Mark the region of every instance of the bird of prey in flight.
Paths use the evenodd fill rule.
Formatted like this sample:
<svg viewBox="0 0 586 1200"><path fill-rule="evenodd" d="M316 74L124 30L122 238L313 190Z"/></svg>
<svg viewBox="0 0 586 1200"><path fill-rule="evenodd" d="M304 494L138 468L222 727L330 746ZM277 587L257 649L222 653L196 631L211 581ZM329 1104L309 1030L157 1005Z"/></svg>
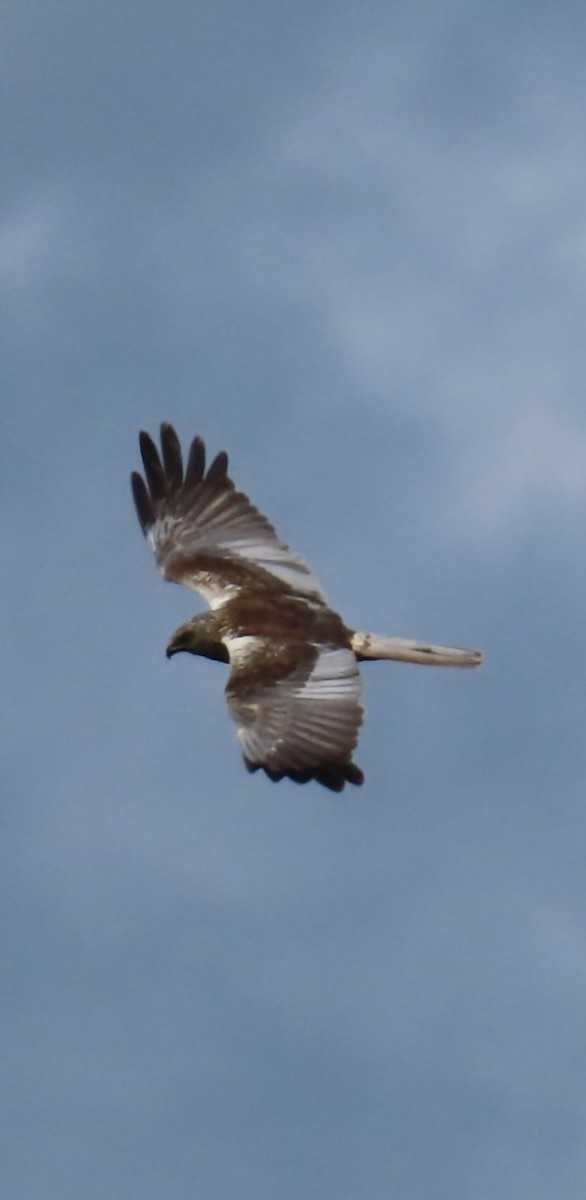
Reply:
<svg viewBox="0 0 586 1200"><path fill-rule="evenodd" d="M230 664L226 696L248 771L262 769L273 782L287 777L301 784L313 780L338 793L348 784L363 784L363 773L352 759L362 721L360 661L385 659L442 666L477 667L483 655L477 650L452 648L351 630L327 603L322 590L310 569L278 536L274 528L228 478L228 457L221 451L206 469L205 443L198 436L192 441L185 468L178 436L170 424L163 423L160 431L161 453L147 432L139 435L145 477L132 473L132 490L138 518L163 578L199 591L211 609L186 621L173 635L167 647L167 657L182 651Z"/></svg>

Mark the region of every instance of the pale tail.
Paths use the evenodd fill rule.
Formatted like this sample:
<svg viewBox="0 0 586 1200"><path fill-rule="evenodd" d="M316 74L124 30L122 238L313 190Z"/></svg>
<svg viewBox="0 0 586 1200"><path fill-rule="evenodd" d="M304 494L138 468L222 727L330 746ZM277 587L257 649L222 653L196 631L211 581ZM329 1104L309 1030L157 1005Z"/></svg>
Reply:
<svg viewBox="0 0 586 1200"><path fill-rule="evenodd" d="M356 632L352 635L351 646L358 659L368 659L377 660L384 659L428 665L459 667L479 667L483 661L483 654L478 650L443 646L363 632Z"/></svg>

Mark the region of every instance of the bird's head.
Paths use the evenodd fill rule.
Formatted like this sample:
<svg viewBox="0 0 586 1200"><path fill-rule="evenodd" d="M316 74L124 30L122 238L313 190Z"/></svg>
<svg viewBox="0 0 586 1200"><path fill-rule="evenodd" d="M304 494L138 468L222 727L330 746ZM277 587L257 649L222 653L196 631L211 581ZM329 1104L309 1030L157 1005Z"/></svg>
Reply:
<svg viewBox="0 0 586 1200"><path fill-rule="evenodd" d="M166 654L169 659L179 652L185 652L224 662L229 662L229 656L226 648L220 637L215 618L213 613L203 613L186 622L175 631L167 645Z"/></svg>

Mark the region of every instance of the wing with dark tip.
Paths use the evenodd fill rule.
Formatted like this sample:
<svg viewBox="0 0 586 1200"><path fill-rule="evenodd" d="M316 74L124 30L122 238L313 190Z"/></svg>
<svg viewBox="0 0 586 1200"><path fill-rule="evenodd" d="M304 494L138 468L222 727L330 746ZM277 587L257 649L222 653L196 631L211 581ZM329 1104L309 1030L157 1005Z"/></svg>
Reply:
<svg viewBox="0 0 586 1200"><path fill-rule="evenodd" d="M286 776L301 784L314 779L333 791L341 791L347 782L361 785L364 776L352 759L363 717L360 674L353 654L350 650L308 645L276 645L259 638L238 638L227 643L232 667L226 691L229 709L238 726L238 735L247 768L252 772L262 768L274 782Z"/></svg>
<svg viewBox="0 0 586 1200"><path fill-rule="evenodd" d="M161 452L147 432L140 433L140 447L145 477L134 471L131 478L134 501L140 525L152 548L163 577L198 590L213 608L246 589L286 591L323 603L325 599L321 588L307 566L277 535L273 527L241 492L237 491L228 476L228 456L221 451L206 470L205 446L201 438L195 438L191 445L184 470L180 444L174 429L167 423L161 426Z"/></svg>

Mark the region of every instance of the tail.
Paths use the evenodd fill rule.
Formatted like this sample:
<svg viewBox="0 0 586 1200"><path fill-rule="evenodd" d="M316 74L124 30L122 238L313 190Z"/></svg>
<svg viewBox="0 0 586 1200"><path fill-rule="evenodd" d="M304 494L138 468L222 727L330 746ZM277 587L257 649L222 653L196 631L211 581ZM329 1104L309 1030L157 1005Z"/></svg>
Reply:
<svg viewBox="0 0 586 1200"><path fill-rule="evenodd" d="M427 665L461 667L479 667L483 662L483 655L481 651L470 649L448 647L363 632L354 632L351 639L351 646L358 660L393 660Z"/></svg>

